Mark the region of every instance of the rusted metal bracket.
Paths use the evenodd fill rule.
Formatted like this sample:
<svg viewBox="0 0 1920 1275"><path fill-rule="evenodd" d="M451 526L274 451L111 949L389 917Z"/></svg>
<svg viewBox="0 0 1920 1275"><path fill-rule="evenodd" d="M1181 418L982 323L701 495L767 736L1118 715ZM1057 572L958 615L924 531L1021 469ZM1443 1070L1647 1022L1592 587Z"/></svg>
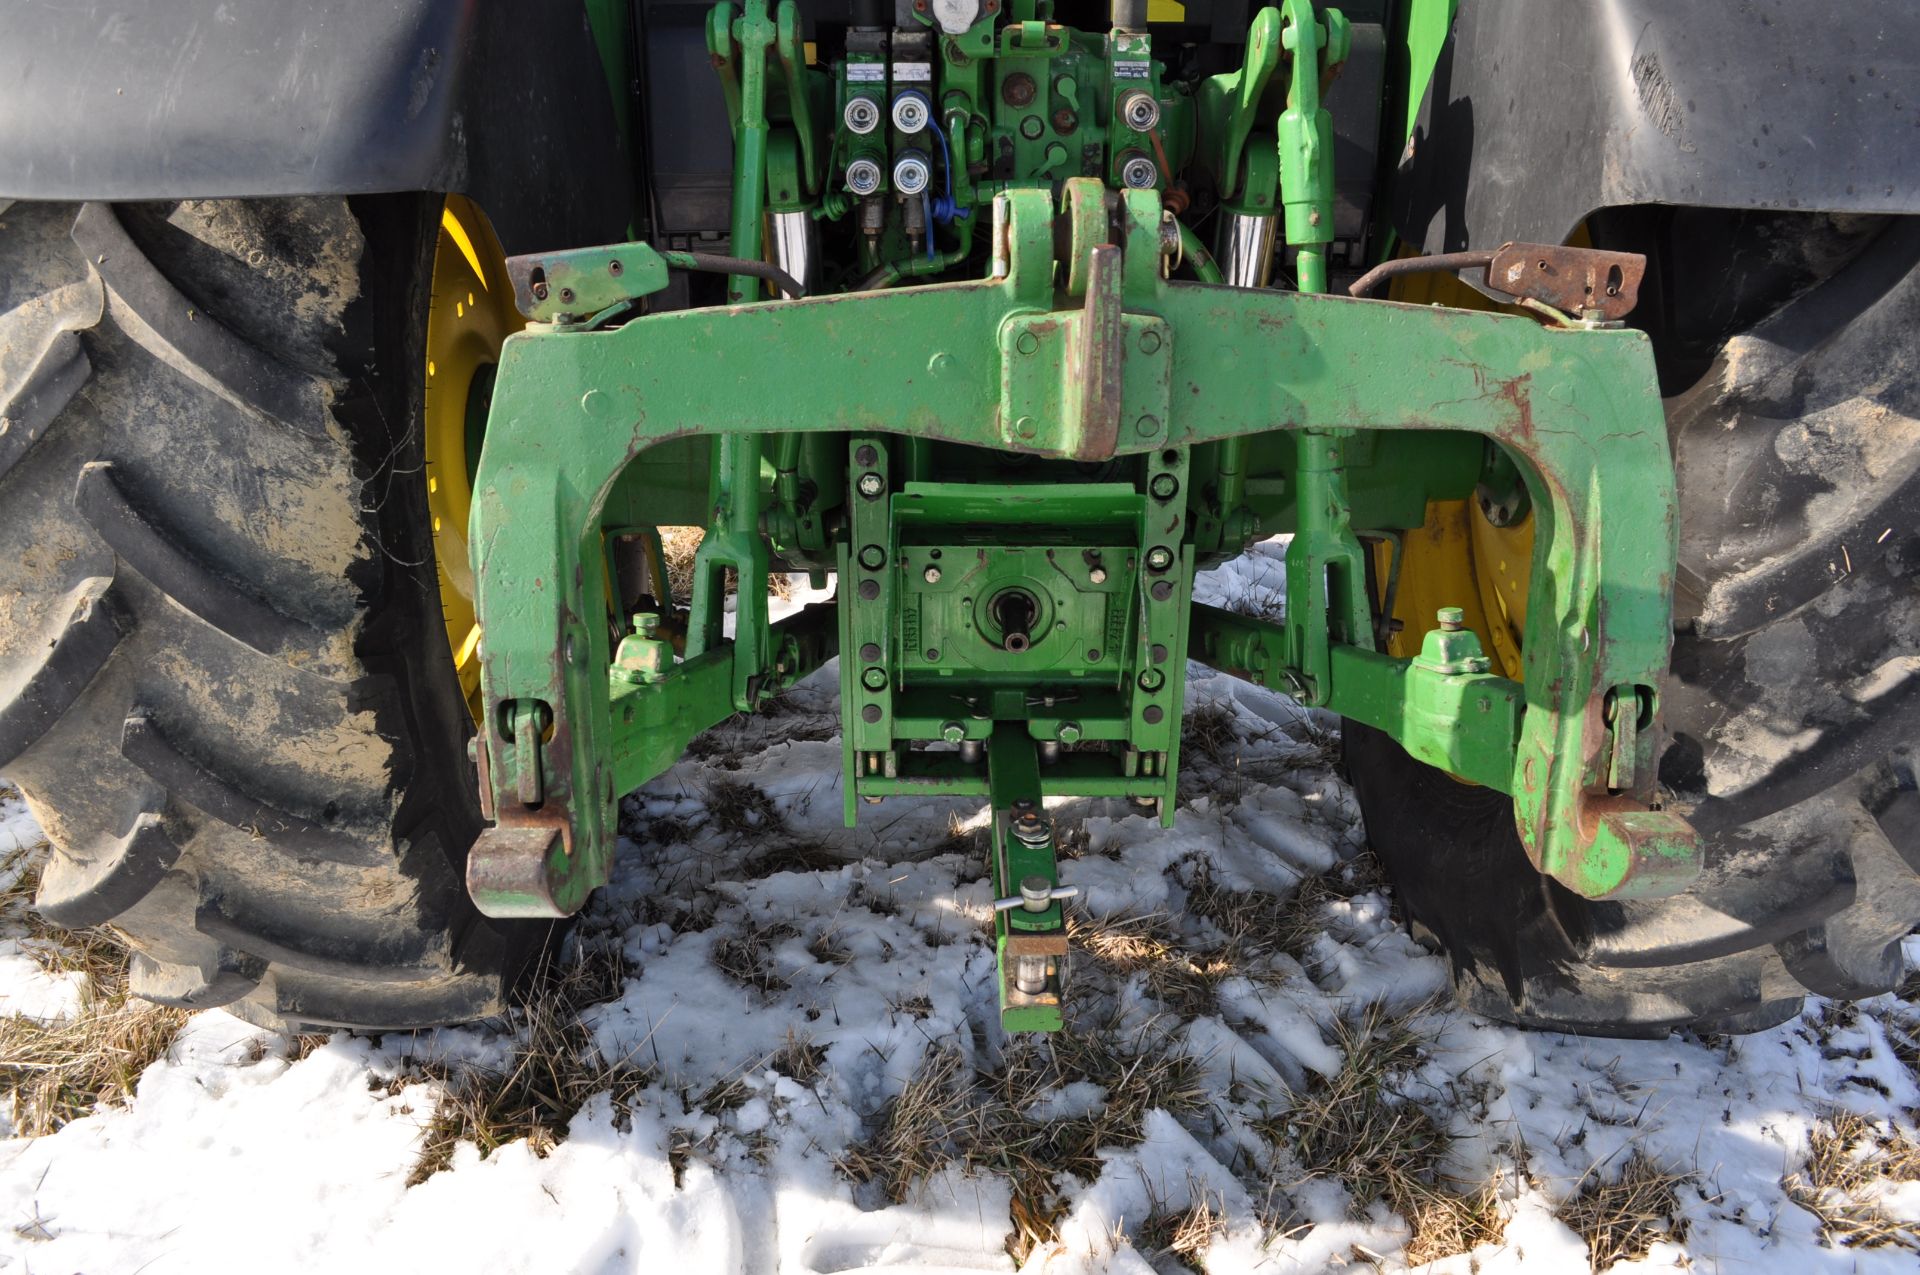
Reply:
<svg viewBox="0 0 1920 1275"><path fill-rule="evenodd" d="M1523 301L1532 301L1577 318L1610 322L1620 320L1634 309L1647 262L1643 255L1579 247L1508 243L1493 251L1472 251L1395 259L1374 267L1348 288L1353 297L1369 297L1391 279L1413 274L1483 269L1487 289Z"/></svg>
<svg viewBox="0 0 1920 1275"><path fill-rule="evenodd" d="M1494 252L1486 272L1486 286L1505 295L1534 300L1581 318L1619 321L1634 309L1647 260L1643 255L1576 247L1507 243Z"/></svg>
<svg viewBox="0 0 1920 1275"><path fill-rule="evenodd" d="M518 310L530 320L564 324L622 306L666 288L668 270L677 270L749 276L768 281L796 300L806 295L805 289L785 271L769 263L716 254L679 250L658 251L645 243L628 243L508 258L506 265Z"/></svg>

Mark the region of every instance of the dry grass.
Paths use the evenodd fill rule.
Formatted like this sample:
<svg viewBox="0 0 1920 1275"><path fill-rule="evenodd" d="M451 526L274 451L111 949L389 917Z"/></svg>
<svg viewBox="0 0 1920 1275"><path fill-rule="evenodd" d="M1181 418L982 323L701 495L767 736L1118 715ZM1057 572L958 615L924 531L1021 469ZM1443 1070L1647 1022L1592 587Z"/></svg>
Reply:
<svg viewBox="0 0 1920 1275"><path fill-rule="evenodd" d="M810 1038L801 1038L789 1027L785 1044L768 1059L768 1065L782 1075L802 1085L811 1086L820 1076L825 1067L826 1050L814 1044Z"/></svg>
<svg viewBox="0 0 1920 1275"><path fill-rule="evenodd" d="M1427 1262L1499 1241L1506 1230L1496 1181L1468 1184L1453 1179L1446 1168L1452 1139L1426 1110L1401 1094L1396 1084L1419 1060L1424 1041L1403 1024L1375 1009L1358 1024L1340 1026L1336 1041L1345 1058L1338 1073L1315 1083L1284 1114L1260 1123L1270 1140L1290 1148L1308 1178L1332 1178L1346 1187L1356 1216L1377 1200L1406 1220L1412 1233L1404 1256L1409 1265Z"/></svg>
<svg viewBox="0 0 1920 1275"><path fill-rule="evenodd" d="M1181 755L1183 759L1202 758L1217 765L1229 764L1238 760L1241 742L1237 726L1240 715L1232 705L1215 701L1210 701L1186 711L1181 724Z"/></svg>
<svg viewBox="0 0 1920 1275"><path fill-rule="evenodd" d="M1781 1182L1789 1198L1819 1219L1823 1241L1837 1247L1875 1247L1891 1245L1920 1249L1920 1233L1910 1221L1899 1220L1881 1209L1879 1198L1887 1181L1908 1182L1920 1180L1920 1145L1902 1130L1850 1113L1837 1113L1817 1121L1811 1133L1808 1160L1801 1170Z"/></svg>
<svg viewBox="0 0 1920 1275"><path fill-rule="evenodd" d="M509 1016L515 1031L504 1069L435 1061L418 1065L420 1072L444 1086L407 1185L416 1185L450 1165L455 1150L463 1141L475 1144L483 1158L505 1145L524 1140L535 1155L544 1157L564 1138L570 1121L590 1096L609 1092L618 1114L625 1116L651 1079L650 1072L629 1058L607 1059L599 1053L580 1017L585 1008L616 998L625 983L625 969L617 948L587 956L555 975L534 980L534 989Z"/></svg>
<svg viewBox="0 0 1920 1275"><path fill-rule="evenodd" d="M1583 1237L1588 1246L1590 1272L1609 1270L1616 1262L1637 1260L1647 1255L1656 1242L1685 1239L1686 1225L1679 1212L1678 1187L1691 1179L1689 1174L1668 1172L1637 1150L1628 1157L1614 1180L1603 1180L1597 1164L1567 1201L1556 1212L1557 1217Z"/></svg>
<svg viewBox="0 0 1920 1275"><path fill-rule="evenodd" d="M659 529L664 554L669 586L675 599L684 605L690 602L695 580L695 563L699 549L704 539L705 528L697 526L663 526ZM790 597L794 590L793 581L787 573L775 571L768 576L769 596L782 599ZM728 577L730 593L736 586L731 571Z"/></svg>
<svg viewBox="0 0 1920 1275"><path fill-rule="evenodd" d="M1257 981L1274 979L1269 958L1282 952L1304 962L1310 944L1325 928L1324 905L1372 889L1375 883L1366 863L1354 868L1346 881L1330 873L1308 877L1289 895L1230 888L1216 880L1204 858L1193 862L1186 911L1211 923L1219 937L1199 948L1182 937L1165 915L1089 917L1069 914L1069 937L1074 946L1107 973L1121 979L1145 972L1145 989L1173 1013L1188 1018L1215 1012L1217 987L1227 978L1238 976Z"/></svg>
<svg viewBox="0 0 1920 1275"><path fill-rule="evenodd" d="M20 1016L0 1017L0 1093L5 1095L16 1136L43 1136L99 1107L129 1102L141 1072L166 1054L185 1022L187 1013L132 998L128 990L128 951L109 931L95 928L69 931L48 925L29 909L38 884L38 865L43 845L17 851L0 865L0 878L9 882L0 893L0 915L25 930L21 948L49 972L79 972L87 979L77 1015L67 1021L46 1023Z"/></svg>
<svg viewBox="0 0 1920 1275"><path fill-rule="evenodd" d="M1217 984L1239 971L1227 955L1189 953L1165 916L1111 916L1097 919L1068 914L1069 941L1105 971L1122 979L1144 971L1146 990L1176 1016L1192 1018L1215 1011Z"/></svg>
<svg viewBox="0 0 1920 1275"><path fill-rule="evenodd" d="M1201 1061L1174 1048L1155 1022L1132 1032L1071 1029L1041 1041L1022 1042L1009 1049L999 1071L980 1077L988 1099L981 1143L970 1150L969 1164L1005 1174L1011 1179L1014 1232L1007 1249L1017 1262L1024 1262L1034 1249L1053 1240L1066 1205L1055 1176L1063 1172L1087 1182L1096 1179L1104 1166L1099 1149L1137 1145L1149 1110L1162 1109L1177 1117L1196 1117L1209 1103ZM1074 1115L1050 1116L1034 1109L1040 1101L1074 1080L1100 1085L1105 1099L1097 1109Z"/></svg>
<svg viewBox="0 0 1920 1275"><path fill-rule="evenodd" d="M675 599L683 602L691 598L694 580L694 565L698 550L704 538L704 528L695 526L664 526L659 528L669 585Z"/></svg>
<svg viewBox="0 0 1920 1275"><path fill-rule="evenodd" d="M1177 1051L1154 1024L1126 1035L1109 1029L1071 1030L1010 1045L998 1070L975 1073L952 1046L933 1047L902 1091L875 1115L872 1135L843 1152L839 1168L856 1182L876 1184L887 1200L897 1203L908 1198L915 1185L950 1165L1003 1175L1011 1180L1013 1233L1007 1249L1017 1262L1051 1239L1067 1205L1056 1176L1063 1173L1091 1182L1104 1168L1099 1150L1138 1144L1148 1111L1161 1108L1181 1118L1196 1115L1208 1102L1200 1061ZM1052 1116L1037 1109L1043 1101L1074 1080L1100 1085L1105 1101L1081 1114Z"/></svg>
<svg viewBox="0 0 1920 1275"><path fill-rule="evenodd" d="M0 1020L0 1091L6 1095L16 1136L46 1135L100 1107L130 1102L138 1079L147 1066L165 1056L186 1020L186 1013L129 997L123 972L115 979L93 983L76 1018L50 1024L14 1015Z"/></svg>
<svg viewBox="0 0 1920 1275"><path fill-rule="evenodd" d="M768 996L790 987L788 980L775 969L773 953L780 944L799 935L800 931L784 922L755 923L747 920L738 933L721 939L713 945L712 958L715 966L730 977Z"/></svg>
<svg viewBox="0 0 1920 1275"><path fill-rule="evenodd" d="M777 803L765 790L750 782L722 775L711 780L706 787L706 803L712 824L721 831L734 836L753 834L762 836L784 831L784 819Z"/></svg>
<svg viewBox="0 0 1920 1275"><path fill-rule="evenodd" d="M1156 1205L1142 1223L1133 1229L1129 1238L1134 1247L1149 1260L1168 1259L1193 1272L1203 1272L1202 1256L1225 1224L1224 1202L1210 1198L1203 1189L1194 1189L1190 1183L1191 1202L1186 1208L1172 1209Z"/></svg>
<svg viewBox="0 0 1920 1275"><path fill-rule="evenodd" d="M970 824L968 819L955 810L948 813L946 838L929 849L929 857L956 854L981 861L983 865L991 844L991 826L985 822Z"/></svg>
<svg viewBox="0 0 1920 1275"><path fill-rule="evenodd" d="M1075 950L1083 952L1109 973L1124 977L1178 957L1180 940L1165 914L1139 915L1117 914L1096 918L1068 911L1067 926L1070 943Z"/></svg>
<svg viewBox="0 0 1920 1275"><path fill-rule="evenodd" d="M807 874L844 868L850 861L846 853L816 843L777 841L751 858L749 879L765 878L783 872Z"/></svg>
<svg viewBox="0 0 1920 1275"><path fill-rule="evenodd" d="M1233 613L1274 623L1282 623L1285 619L1285 599L1284 594L1263 586L1251 585L1242 585L1227 601L1225 609Z"/></svg>
<svg viewBox="0 0 1920 1275"><path fill-rule="evenodd" d="M877 1183L888 1202L898 1204L906 1201L915 1185L957 1160L979 1124L980 1114L964 1058L955 1048L943 1046L929 1049L915 1073L877 1115L873 1136L846 1149L839 1161L839 1168L857 1183Z"/></svg>
<svg viewBox="0 0 1920 1275"><path fill-rule="evenodd" d="M1254 726L1255 719L1241 715L1230 701L1209 701L1185 711L1181 722L1180 771L1176 801L1188 808L1205 799L1221 810L1238 804L1247 794L1247 776L1243 767L1243 752L1248 742L1269 739L1276 731L1265 724ZM1241 730L1251 727L1244 738Z"/></svg>
<svg viewBox="0 0 1920 1275"><path fill-rule="evenodd" d="M843 943L838 924L829 924L808 944L807 951L814 960L825 965L849 965L854 959L854 953Z"/></svg>
<svg viewBox="0 0 1920 1275"><path fill-rule="evenodd" d="M1301 959L1312 939L1324 929L1319 910L1325 901L1338 895L1340 884L1328 875L1306 877L1290 895L1283 896L1263 891L1231 888L1215 879L1205 859L1196 861L1188 891L1188 910L1211 922L1222 936L1219 956L1251 977L1259 977L1267 958L1280 951Z"/></svg>

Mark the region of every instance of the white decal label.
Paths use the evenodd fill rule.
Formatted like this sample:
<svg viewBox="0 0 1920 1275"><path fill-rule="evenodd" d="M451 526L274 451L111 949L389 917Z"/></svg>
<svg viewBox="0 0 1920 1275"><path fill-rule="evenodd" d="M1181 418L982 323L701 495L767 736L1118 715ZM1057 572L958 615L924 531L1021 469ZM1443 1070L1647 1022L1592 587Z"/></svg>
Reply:
<svg viewBox="0 0 1920 1275"><path fill-rule="evenodd" d="M896 62L893 67L893 79L897 82L921 82L930 83L932 79L932 68L930 62Z"/></svg>
<svg viewBox="0 0 1920 1275"><path fill-rule="evenodd" d="M846 68L846 80L851 83L883 83L886 78L886 70L883 64L875 62L863 62L859 63L849 62Z"/></svg>

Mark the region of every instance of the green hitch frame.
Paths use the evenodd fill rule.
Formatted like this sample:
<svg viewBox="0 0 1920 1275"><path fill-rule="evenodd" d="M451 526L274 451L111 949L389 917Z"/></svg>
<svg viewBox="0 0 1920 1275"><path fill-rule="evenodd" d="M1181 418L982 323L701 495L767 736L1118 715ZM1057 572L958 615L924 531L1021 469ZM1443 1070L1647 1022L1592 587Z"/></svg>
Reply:
<svg viewBox="0 0 1920 1275"><path fill-rule="evenodd" d="M659 683L622 692L632 717L612 713L600 511L621 472L648 448L678 438L730 439L788 432L911 437L1046 457L1187 456L1194 447L1279 429L1316 435L1332 491L1347 430L1462 431L1496 440L1522 465L1538 525L1523 682L1496 688L1525 709L1516 729L1505 713L1470 711L1439 721L1417 710L1426 673L1373 652L1356 582L1335 594L1301 583L1285 627L1192 611L1194 657L1281 689L1309 683L1313 701L1393 730L1417 756L1444 759L1492 750L1473 770L1515 799L1520 836L1539 867L1589 897L1632 897L1681 889L1699 867L1698 839L1678 815L1655 809L1649 722L1667 657L1676 528L1672 470L1645 337L1630 330L1551 330L1523 317L1171 282L1160 275L1160 206L1153 191L1120 196L1125 248L1080 242L1089 281L1078 306L1055 292L1055 209L1045 192L1015 190L996 202L993 277L976 282L645 316L608 331L537 326L507 341L477 486L473 530L487 720L480 760L493 819L471 860L475 898L492 914L564 914L606 877L616 796L664 769L697 731L813 668L837 646L836 621L816 618L706 646ZM500 869L538 841L546 876ZM545 721L538 746L514 746L529 710ZM1613 718L1635 723L1625 755ZM1624 693L1640 713L1610 712ZM1176 740L1178 711L1162 717Z"/></svg>
<svg viewBox="0 0 1920 1275"><path fill-rule="evenodd" d="M566 916L609 874L618 797L672 766L694 735L841 656L845 809L907 793L977 794L991 800L1003 1022L1013 1031L1057 1028L1067 951L1048 800L1060 796L1130 797L1172 822L1186 659L1191 658L1389 731L1414 757L1512 796L1520 838L1537 867L1588 898L1647 898L1681 890L1700 870L1700 840L1680 816L1658 808L1652 740L1668 653L1677 530L1672 465L1646 337L1600 324L1546 329L1531 318L1326 296L1322 246L1331 239L1332 146L1320 92L1345 53L1345 19L1287 0L1269 30L1291 57L1274 165L1251 159L1265 86L1285 59L1264 51L1196 103L1202 150L1259 184L1274 170L1300 286L1296 293L1173 282L1160 193L1073 177L1061 191L1012 183L992 196L986 279L763 303L746 276L730 281L730 306L629 317L632 301L664 287L669 259L639 243L510 262L517 293L566 281L592 319L547 308L504 348L477 479L471 532L485 715L474 751L488 827L469 855L469 891L489 916ZM1355 502L1380 500L1363 467L1386 431L1412 456L1427 437L1472 434L1507 458L1537 522L1521 680L1492 675L1473 635L1445 610L1412 661L1379 653ZM611 615L604 512L636 472L694 446L706 457L708 518L681 656L674 657L667 615ZM735 253L757 256L767 181L770 122L768 96L801 84L789 3L718 7L708 33L736 127ZM1238 544L1257 530L1290 531L1286 620L1277 624L1190 603L1197 553ZM1110 479L954 482L935 469L934 449L959 447L1047 464L1103 465ZM838 598L771 625L765 601L771 539L782 554L838 570ZM1288 506L1273 503L1270 439L1291 434ZM779 142L782 167L816 172L820 157ZM722 625L728 573L738 580L735 633ZM1038 23L1003 32L1013 47L1046 35ZM806 475L845 485L825 499Z"/></svg>

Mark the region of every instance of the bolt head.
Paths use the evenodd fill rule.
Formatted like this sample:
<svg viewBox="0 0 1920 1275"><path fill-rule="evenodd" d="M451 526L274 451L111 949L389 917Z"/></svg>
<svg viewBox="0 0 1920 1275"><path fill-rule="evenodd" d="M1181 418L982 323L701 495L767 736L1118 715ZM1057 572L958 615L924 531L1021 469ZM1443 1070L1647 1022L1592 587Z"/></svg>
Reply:
<svg viewBox="0 0 1920 1275"><path fill-rule="evenodd" d="M878 497L885 490L885 481L882 476L876 473L870 472L860 476L856 487L861 495L870 498Z"/></svg>
<svg viewBox="0 0 1920 1275"><path fill-rule="evenodd" d="M946 742L956 744L961 743L967 737L964 725L955 721L951 721L944 724L941 729L941 738Z"/></svg>
<svg viewBox="0 0 1920 1275"><path fill-rule="evenodd" d="M1155 547L1146 554L1146 563L1151 570L1160 571L1165 570L1171 566L1173 559L1171 551L1164 547Z"/></svg>
<svg viewBox="0 0 1920 1275"><path fill-rule="evenodd" d="M1061 743L1070 744L1078 742L1082 737L1082 731L1080 726L1077 722L1067 721L1061 723L1057 731L1057 738Z"/></svg>
<svg viewBox="0 0 1920 1275"><path fill-rule="evenodd" d="M942 573L939 567L932 565L928 565L923 572L923 578L927 584L936 584L942 579Z"/></svg>
<svg viewBox="0 0 1920 1275"><path fill-rule="evenodd" d="M1463 608L1457 607L1443 607L1438 610L1437 617L1440 628L1447 631L1458 631L1465 627L1465 617Z"/></svg>
<svg viewBox="0 0 1920 1275"><path fill-rule="evenodd" d="M1103 567L1095 566L1089 571L1089 580L1092 584L1099 585L1104 584L1108 578L1108 574Z"/></svg>

